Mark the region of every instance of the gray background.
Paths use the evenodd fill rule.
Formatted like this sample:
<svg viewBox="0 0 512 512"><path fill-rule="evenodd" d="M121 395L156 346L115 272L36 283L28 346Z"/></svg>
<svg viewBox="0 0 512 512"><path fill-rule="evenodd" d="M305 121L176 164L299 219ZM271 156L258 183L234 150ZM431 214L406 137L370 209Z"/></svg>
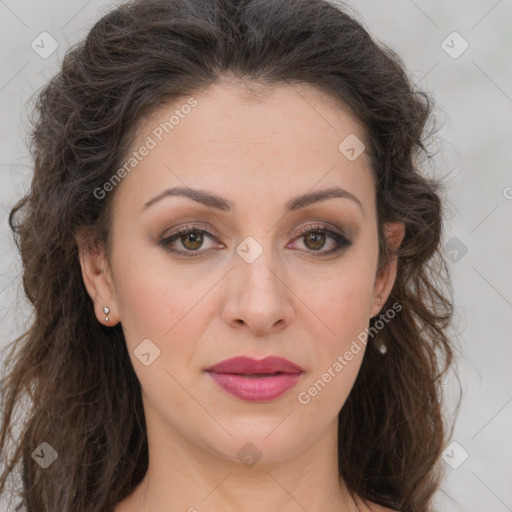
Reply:
<svg viewBox="0 0 512 512"><path fill-rule="evenodd" d="M445 243L453 278L456 306L455 326L460 353L457 366L464 394L452 440L458 443L447 448L445 455L446 480L437 498L440 510L477 512L512 511L512 446L509 440L512 420L511 352L512 284L511 262L512 192L512 87L510 51L512 47L512 0L453 1L399 0L362 0L350 3L360 14L365 25L374 36L394 49L404 60L415 83L434 95L439 129L438 153L433 161L436 175L446 177L449 214ZM0 0L0 106L1 110L0 157L0 319L2 327L1 347L23 331L29 310L21 292L19 259L7 227L7 213L29 185L31 169L25 140L29 126L26 116L31 95L55 73L66 49L83 37L90 25L114 4L103 0L29 0ZM43 59L31 46L32 40L42 46L40 33L47 31L58 44L57 51ZM456 381L453 374L447 384L447 416L452 415L457 395ZM45 50L50 49L50 39L45 39ZM470 45L460 56L465 44Z"/></svg>

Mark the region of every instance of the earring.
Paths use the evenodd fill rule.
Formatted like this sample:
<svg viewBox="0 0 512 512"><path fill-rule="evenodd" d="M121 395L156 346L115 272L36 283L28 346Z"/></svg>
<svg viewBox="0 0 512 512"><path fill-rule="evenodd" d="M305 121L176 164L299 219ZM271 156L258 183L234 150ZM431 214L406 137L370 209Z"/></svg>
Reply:
<svg viewBox="0 0 512 512"><path fill-rule="evenodd" d="M111 310L107 307L104 307L103 310L106 316L105 318L105 322L108 323L109 321L108 315L110 311Z"/></svg>
<svg viewBox="0 0 512 512"><path fill-rule="evenodd" d="M385 344L383 343L381 343L378 347L379 352L384 355L387 351L387 348ZM380 293L378 296L378 306L381 306L382 304L382 296Z"/></svg>

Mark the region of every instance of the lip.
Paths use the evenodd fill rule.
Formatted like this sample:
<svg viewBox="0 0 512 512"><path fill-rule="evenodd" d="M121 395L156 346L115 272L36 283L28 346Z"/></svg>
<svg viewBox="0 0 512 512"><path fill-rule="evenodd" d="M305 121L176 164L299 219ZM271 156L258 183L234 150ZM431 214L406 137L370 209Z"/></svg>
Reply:
<svg viewBox="0 0 512 512"><path fill-rule="evenodd" d="M277 372L290 374L304 371L300 366L286 359L275 356L270 356L263 359L259 360L244 356L230 358L221 362L205 370L209 372L236 374L253 374L264 373L268 374Z"/></svg>
<svg viewBox="0 0 512 512"><path fill-rule="evenodd" d="M205 370L224 391L242 400L256 402L265 402L273 400L281 396L297 384L304 371L299 365L280 357L270 356L258 361L248 357L235 357L221 362ZM256 375L258 374L266 374L258 377L249 377L246 375Z"/></svg>

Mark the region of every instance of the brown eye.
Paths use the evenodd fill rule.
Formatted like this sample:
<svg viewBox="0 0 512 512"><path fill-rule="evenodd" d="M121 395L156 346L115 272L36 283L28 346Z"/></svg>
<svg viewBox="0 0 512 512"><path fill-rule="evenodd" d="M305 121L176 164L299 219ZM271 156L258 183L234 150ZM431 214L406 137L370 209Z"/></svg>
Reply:
<svg viewBox="0 0 512 512"><path fill-rule="evenodd" d="M314 250L318 250L322 248L325 244L325 233L317 232L312 232L304 235L305 245L310 249Z"/></svg>
<svg viewBox="0 0 512 512"><path fill-rule="evenodd" d="M170 235L160 240L159 244L167 251L180 255L192 257L201 255L206 252L206 249L212 249L211 245L205 249L200 251L206 241L205 237L212 242L217 240L216 236L209 229L205 229L192 226L186 226L179 229Z"/></svg>
<svg viewBox="0 0 512 512"><path fill-rule="evenodd" d="M302 240L302 243L310 254L315 256L326 256L341 252L348 248L353 243L342 234L328 229L326 225L317 225L317 226L305 228L300 232L296 238L296 240ZM324 248L328 243L328 239L330 242L331 248L326 250Z"/></svg>
<svg viewBox="0 0 512 512"><path fill-rule="evenodd" d="M180 240L183 245L186 249L193 250L197 250L202 246L203 242L203 234L199 231L191 231L187 233L180 236Z"/></svg>

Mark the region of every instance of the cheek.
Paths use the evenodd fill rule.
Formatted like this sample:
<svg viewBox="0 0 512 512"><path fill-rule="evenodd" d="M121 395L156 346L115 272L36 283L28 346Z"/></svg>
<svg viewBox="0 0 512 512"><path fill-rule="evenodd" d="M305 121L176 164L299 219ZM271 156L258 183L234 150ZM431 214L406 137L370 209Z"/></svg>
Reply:
<svg viewBox="0 0 512 512"><path fill-rule="evenodd" d="M316 286L310 288L307 294L307 305L314 314L308 317L306 327L312 340L311 373L301 390L306 393L305 400L317 401L315 407L324 408L326 414L339 410L348 396L358 374L366 348L366 335L369 324L374 277L374 267L373 252L369 251L364 254L359 252L346 258L339 270L328 277L324 276L316 280ZM317 395L322 399L316 400Z"/></svg>
<svg viewBox="0 0 512 512"><path fill-rule="evenodd" d="M123 320L123 326L129 333L134 332L145 337L161 337L172 328L177 319L183 315L187 307L187 297L194 293L186 291L191 288L182 282L182 274L174 272L170 273L170 268L165 263L165 258L159 257L159 251L149 247L146 241L140 239L140 233L137 244L131 241L136 239L120 229L115 242L115 251L112 257L115 274L115 280L116 300L120 315Z"/></svg>
<svg viewBox="0 0 512 512"><path fill-rule="evenodd" d="M166 258L160 255L154 256L157 251L150 251L142 244L135 244L123 253L120 243L117 257L113 256L113 265L116 270L115 279L116 297L127 345L133 365L139 375L141 382L153 383L155 372L147 375L134 353L143 340L148 339L158 347L159 357L147 368L155 369L160 367L174 373L181 374L185 368L190 368L197 347L194 340L200 339L211 314L207 309L209 302L205 297L219 277L211 275L198 277L197 272L178 271L171 268Z"/></svg>
<svg viewBox="0 0 512 512"><path fill-rule="evenodd" d="M340 411L348 397L358 375L366 349L366 334L369 322L369 301L371 296L368 278L356 279L352 273L352 279L333 283L327 293L319 294L311 309L319 312L320 322L315 317L310 321L317 326L309 329L310 338L316 341L311 344L310 372L297 394L297 402L316 418L322 418L326 421L332 420Z"/></svg>
<svg viewBox="0 0 512 512"><path fill-rule="evenodd" d="M329 301L324 295L324 307L319 303L317 309L321 314L321 321L329 328L321 330L327 334L317 336L318 343L312 344L315 355L314 371L316 379L329 370L337 375L336 382L333 387L347 387L355 379L366 347L366 331L369 325L368 304L371 296L365 288L353 286L353 287L346 286L331 293ZM327 374L324 380L329 380Z"/></svg>
<svg viewBox="0 0 512 512"><path fill-rule="evenodd" d="M348 337L355 335L369 323L374 277L374 270L371 261L364 262L360 260L357 264L351 265L347 263L341 270L328 276L317 279L314 287L309 287L301 292L311 310L318 318L317 325L323 339L330 340L335 344L346 341Z"/></svg>
<svg viewBox="0 0 512 512"><path fill-rule="evenodd" d="M317 299L324 302L324 310L329 312L332 322L338 329L345 325L358 324L362 320L366 321L368 318L368 306L371 299L371 281L368 277L370 273L366 275L362 274L357 275L356 272L352 272L339 279L337 283L333 282L329 288L328 292Z"/></svg>

